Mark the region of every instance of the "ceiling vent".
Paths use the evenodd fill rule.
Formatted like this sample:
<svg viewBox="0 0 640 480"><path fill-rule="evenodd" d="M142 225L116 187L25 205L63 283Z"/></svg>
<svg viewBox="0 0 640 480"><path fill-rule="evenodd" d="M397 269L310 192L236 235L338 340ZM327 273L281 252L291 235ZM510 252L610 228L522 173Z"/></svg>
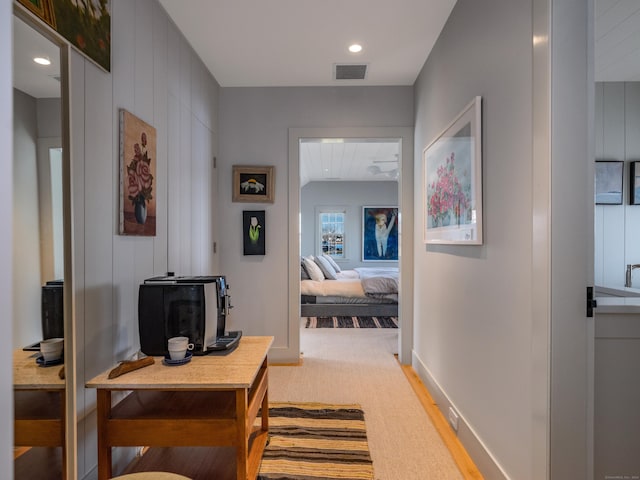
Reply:
<svg viewBox="0 0 640 480"><path fill-rule="evenodd" d="M368 65L366 64L335 64L335 80L364 80L366 77Z"/></svg>

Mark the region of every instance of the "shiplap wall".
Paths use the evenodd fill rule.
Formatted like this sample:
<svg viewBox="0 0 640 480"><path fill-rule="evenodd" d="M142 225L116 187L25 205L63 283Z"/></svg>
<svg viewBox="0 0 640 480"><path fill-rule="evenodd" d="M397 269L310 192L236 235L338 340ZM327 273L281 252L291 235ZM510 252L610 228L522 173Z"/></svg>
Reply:
<svg viewBox="0 0 640 480"><path fill-rule="evenodd" d="M217 180L213 167L217 146L217 99L219 86L156 0L113 0L112 5L112 72L106 73L77 53L71 57L71 77L74 261L74 285L76 300L78 435L78 468L80 479L93 477L96 464L95 391L84 388L85 382L138 350L137 307L138 286L146 278L172 271L180 275L216 273L218 263L213 251ZM119 108L124 108L155 127L157 132L157 167L154 190L157 202L156 237L122 236L118 234L119 202ZM131 452L114 455L124 462Z"/></svg>
<svg viewBox="0 0 640 480"><path fill-rule="evenodd" d="M623 205L595 205L595 224L594 273L596 285L611 287L623 287L625 283L625 274L626 264L640 263L640 206L629 205L629 163L640 159L640 82L605 82L596 84L595 115L595 160L613 160L624 161ZM633 275L633 282L636 287L640 286L640 274L636 271Z"/></svg>

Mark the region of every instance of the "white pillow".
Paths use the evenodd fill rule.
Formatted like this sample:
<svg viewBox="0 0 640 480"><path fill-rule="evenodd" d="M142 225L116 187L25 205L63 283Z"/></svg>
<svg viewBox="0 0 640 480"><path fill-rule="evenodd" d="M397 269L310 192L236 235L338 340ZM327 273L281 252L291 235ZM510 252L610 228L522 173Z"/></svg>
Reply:
<svg viewBox="0 0 640 480"><path fill-rule="evenodd" d="M337 276L336 272L328 260L323 256L316 256L315 261L321 270L325 278L331 280L336 280Z"/></svg>
<svg viewBox="0 0 640 480"><path fill-rule="evenodd" d="M336 272L341 272L341 268L339 266L331 256L326 254L323 254L322 257L326 258L332 266Z"/></svg>
<svg viewBox="0 0 640 480"><path fill-rule="evenodd" d="M315 262L312 256L303 258L303 262L306 270L312 280L321 281L325 279L323 272Z"/></svg>

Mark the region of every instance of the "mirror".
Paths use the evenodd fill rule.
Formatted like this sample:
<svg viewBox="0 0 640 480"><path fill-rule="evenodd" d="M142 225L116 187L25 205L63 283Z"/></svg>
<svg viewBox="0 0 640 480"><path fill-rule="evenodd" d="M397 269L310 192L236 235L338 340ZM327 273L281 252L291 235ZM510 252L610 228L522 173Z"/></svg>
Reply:
<svg viewBox="0 0 640 480"><path fill-rule="evenodd" d="M64 323L62 286L65 276L64 194L63 119L61 76L61 48L35 29L27 17L23 20L14 15L13 28L13 96L14 142L13 183L14 187L13 210L13 234L14 244L13 293L14 316L13 321L15 440L14 479L49 478L66 478L66 416L64 356L42 356L41 340L48 338L64 337Z"/></svg>

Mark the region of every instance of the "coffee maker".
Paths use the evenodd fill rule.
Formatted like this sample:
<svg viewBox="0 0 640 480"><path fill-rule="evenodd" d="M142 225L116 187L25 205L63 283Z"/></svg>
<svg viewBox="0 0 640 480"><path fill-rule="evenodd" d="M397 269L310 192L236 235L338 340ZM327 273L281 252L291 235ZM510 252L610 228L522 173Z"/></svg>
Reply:
<svg viewBox="0 0 640 480"><path fill-rule="evenodd" d="M168 351L167 342L170 337L185 336L189 338L189 342L194 344L193 355L204 355L214 351L232 348L240 340L241 332L230 332L225 335L226 320L230 309L229 287L224 276L177 276L170 274L164 276L149 278L139 287L138 310L138 319L141 351L145 354L154 356L167 355Z"/></svg>

